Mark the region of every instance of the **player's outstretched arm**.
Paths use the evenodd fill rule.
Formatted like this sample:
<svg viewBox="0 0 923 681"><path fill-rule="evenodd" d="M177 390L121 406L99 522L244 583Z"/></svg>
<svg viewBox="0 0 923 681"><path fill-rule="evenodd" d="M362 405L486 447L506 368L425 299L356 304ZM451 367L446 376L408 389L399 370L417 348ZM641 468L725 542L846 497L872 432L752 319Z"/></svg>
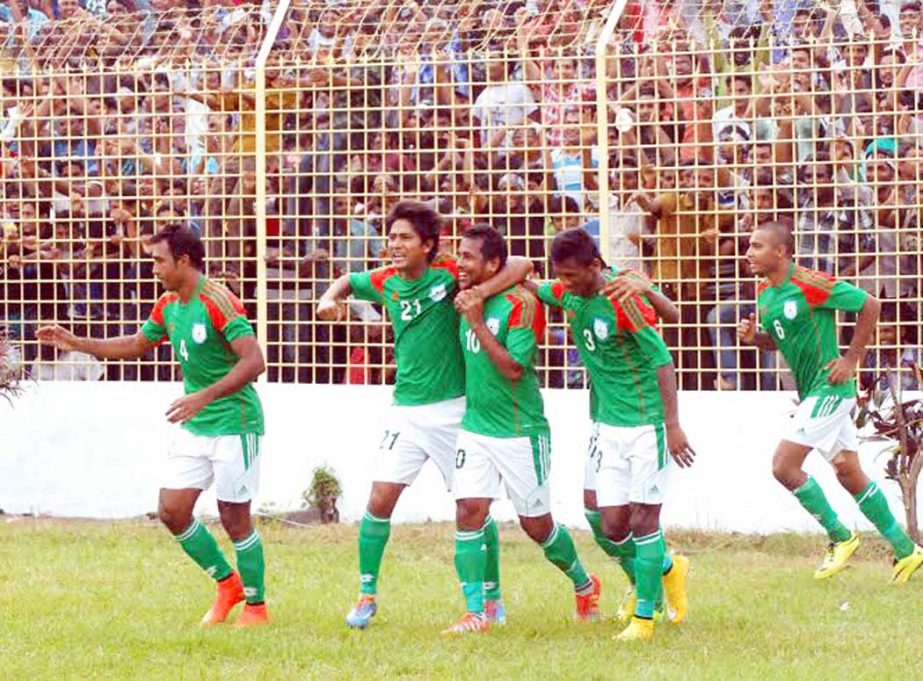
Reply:
<svg viewBox="0 0 923 681"><path fill-rule="evenodd" d="M172 423L186 423L207 405L216 400L238 392L264 372L266 367L261 349L254 335L248 335L237 338L229 343L239 360L231 370L219 381L197 392L189 394L173 402L167 412L167 418Z"/></svg>
<svg viewBox="0 0 923 681"><path fill-rule="evenodd" d="M842 383L852 378L860 361L865 355L867 346L871 339L877 325L881 307L881 302L875 297L868 294L858 315L854 334L849 347L843 357L830 361L826 367L830 370L827 381L832 384Z"/></svg>
<svg viewBox="0 0 923 681"><path fill-rule="evenodd" d="M142 357L150 347L155 344L140 331L133 335L104 339L99 339L77 336L68 330L58 325L49 325L38 328L37 335L40 342L46 345L54 346L63 351L77 351L89 354L100 359L136 359Z"/></svg>
<svg viewBox="0 0 923 681"><path fill-rule="evenodd" d="M341 321L345 318L346 311L342 303L351 293L351 288L349 275L343 275L337 279L323 295L318 303L316 314L318 319L322 321L330 321L334 322Z"/></svg>
<svg viewBox="0 0 923 681"><path fill-rule="evenodd" d="M756 314L750 314L748 318L740 321L737 330L737 336L739 341L743 344L757 347L764 350L771 351L778 350L770 335L765 332L759 332L757 329Z"/></svg>
<svg viewBox="0 0 923 681"><path fill-rule="evenodd" d="M674 363L670 362L657 368L657 378L661 396L664 405L665 423L668 449L678 465L683 468L691 466L694 460L695 453L689 444L685 434L680 426L678 412L677 384Z"/></svg>

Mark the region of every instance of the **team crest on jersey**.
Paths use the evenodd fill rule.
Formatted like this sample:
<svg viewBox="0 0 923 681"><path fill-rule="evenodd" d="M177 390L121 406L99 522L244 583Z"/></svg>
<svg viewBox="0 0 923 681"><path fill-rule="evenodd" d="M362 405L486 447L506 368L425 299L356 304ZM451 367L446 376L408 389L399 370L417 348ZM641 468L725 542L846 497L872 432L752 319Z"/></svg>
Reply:
<svg viewBox="0 0 923 681"><path fill-rule="evenodd" d="M489 331L495 336L499 333L500 323L499 319L491 317L486 320L486 325Z"/></svg>
<svg viewBox="0 0 923 681"><path fill-rule="evenodd" d="M429 298L434 302L438 302L444 299L447 294L447 290L445 284L437 284L432 287L429 292Z"/></svg>
<svg viewBox="0 0 923 681"><path fill-rule="evenodd" d="M792 320L796 318L797 314L797 302L793 300L785 301L783 308L783 314L786 319Z"/></svg>
<svg viewBox="0 0 923 681"><path fill-rule="evenodd" d="M593 327L596 337L600 340L604 340L608 337L609 333L609 328L608 324L604 320L600 318L595 318Z"/></svg>
<svg viewBox="0 0 923 681"><path fill-rule="evenodd" d="M206 328L204 323L195 323L192 328L192 337L193 341L199 344L203 343L207 337L207 333Z"/></svg>

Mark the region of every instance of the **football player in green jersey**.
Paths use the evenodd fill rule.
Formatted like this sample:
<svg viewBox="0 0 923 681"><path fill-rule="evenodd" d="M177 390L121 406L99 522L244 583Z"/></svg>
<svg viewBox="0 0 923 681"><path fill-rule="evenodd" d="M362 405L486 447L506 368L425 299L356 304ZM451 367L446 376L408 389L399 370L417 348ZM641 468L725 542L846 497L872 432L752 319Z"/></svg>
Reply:
<svg viewBox="0 0 923 681"><path fill-rule="evenodd" d="M883 492L861 469L858 457L858 434L851 414L856 403L855 370L875 330L880 308L880 301L857 287L828 275L797 266L793 261L793 242L790 230L783 224L770 222L760 225L751 235L747 256L753 273L764 278L758 289L759 330L754 314L740 323L737 334L742 343L780 351L790 367L801 400L788 433L779 444L773 457L773 473L777 480L795 495L800 504L820 522L830 538L828 550L814 578L826 579L840 572L859 545L859 535L842 524L817 482L803 470L803 461L815 449L832 465L839 482L855 499L860 509L890 544L896 556L891 581L904 584L923 563L923 548L916 546L893 516ZM841 356L837 339L836 310L859 313L848 352Z"/></svg>
<svg viewBox="0 0 923 681"><path fill-rule="evenodd" d="M442 474L447 486L451 490L455 459L455 443L464 410L465 378L463 357L457 340L459 317L452 303L458 288L458 272L454 258L438 255L441 218L427 203L406 201L395 204L386 219L391 266L339 277L320 300L317 313L320 320L337 321L343 318L342 302L350 295L384 305L394 332L397 373L394 401L388 416L387 428L380 442L367 509L359 526L360 597L345 619L349 627L364 629L377 611L377 584L382 558L390 533L390 518L403 489L412 484L427 459L432 459ZM504 615L499 588L499 553L496 524L488 517L481 528L487 537L490 576L486 590L490 617L502 623ZM500 291L525 278L532 271L531 263L520 257L482 286L486 295Z"/></svg>
<svg viewBox="0 0 923 681"><path fill-rule="evenodd" d="M38 330L40 340L64 350L77 350L105 359L135 359L160 342L169 338L183 373L185 396L172 403L166 413L169 422L180 425L168 452L165 475L159 501L159 516L187 553L217 584L216 600L200 624L209 627L224 622L237 602L247 601L235 625L242 627L261 625L269 622L264 597L264 562L262 542L251 521L250 504L259 487L260 440L264 430L262 407L252 383L265 369L263 356L241 302L227 289L202 274L205 250L199 236L188 227L171 226L153 236L150 243L154 264L154 273L166 289L140 331L133 335L107 339L80 338L60 326L46 326ZM197 498L214 481L221 521L233 543L237 554L237 572L231 568L209 530L192 515Z"/></svg>
<svg viewBox="0 0 923 681"><path fill-rule="evenodd" d="M613 282L630 275L605 271L596 244L585 230L570 230L557 235L552 245L552 262L557 280L536 287L540 300L565 311L573 337L590 377L590 409L593 427L588 454L584 498L588 517L600 547L620 563L636 589L631 623L618 637L621 641L652 638L654 611L665 589L672 622L682 622L686 612L685 580L690 564L685 556L669 556L658 520L669 477L671 457L681 468L692 464L694 455L679 424L675 372L671 356L655 326L656 314L652 299L663 315L672 316L672 306L655 288L623 285L612 294Z"/></svg>
<svg viewBox="0 0 923 681"><path fill-rule="evenodd" d="M489 226L477 226L464 233L459 249L459 281L462 291L455 303L462 314L459 337L464 356L466 380L466 405L456 448L454 490L457 505L456 566L466 604L466 613L444 633L482 632L490 628L484 605L485 558L483 525L493 500L499 497L502 482L518 514L522 528L542 548L547 559L567 575L574 585L578 619L591 620L598 616L599 580L585 571L566 528L555 523L551 513L550 486L550 430L545 415L535 364L545 325L542 305L522 285L515 285L495 295L485 294L482 285L503 268L507 257L506 244L498 232Z"/></svg>

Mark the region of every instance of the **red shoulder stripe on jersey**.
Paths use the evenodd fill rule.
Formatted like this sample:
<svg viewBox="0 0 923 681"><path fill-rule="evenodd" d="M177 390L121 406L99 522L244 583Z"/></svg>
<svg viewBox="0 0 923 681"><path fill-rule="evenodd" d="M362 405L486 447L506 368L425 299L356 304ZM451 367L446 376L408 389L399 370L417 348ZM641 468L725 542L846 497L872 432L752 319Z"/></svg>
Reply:
<svg viewBox="0 0 923 681"><path fill-rule="evenodd" d="M246 315L246 310L240 300L227 288L215 282L208 280L203 288L202 294L211 299L221 308L225 315L229 320L238 315Z"/></svg>
<svg viewBox="0 0 923 681"><path fill-rule="evenodd" d="M160 297L156 303L150 314L150 317L154 323L165 326L165 321L163 313L166 306L178 299L178 295L174 292L167 292Z"/></svg>
<svg viewBox="0 0 923 681"><path fill-rule="evenodd" d="M370 281L372 285L379 293L383 293L385 280L397 274L397 269L393 267L389 266L377 269L370 272Z"/></svg>
<svg viewBox="0 0 923 681"><path fill-rule="evenodd" d="M791 280L801 291L809 306L813 308L822 305L830 297L835 281L833 277L825 273L812 271L800 266L794 270Z"/></svg>
<svg viewBox="0 0 923 681"><path fill-rule="evenodd" d="M563 296L565 292L565 287L563 283L559 280L555 280L552 284L551 288L551 292L554 298L559 301L563 301Z"/></svg>
<svg viewBox="0 0 923 681"><path fill-rule="evenodd" d="M757 286L757 290L756 294L758 296L766 290L770 288L771 284L768 279L764 279L759 282Z"/></svg>
<svg viewBox="0 0 923 681"><path fill-rule="evenodd" d="M430 267L437 269L444 269L450 272L454 280L458 280L458 270L457 261L452 257L445 255L440 255L435 258Z"/></svg>
<svg viewBox="0 0 923 681"><path fill-rule="evenodd" d="M653 308L636 294L630 299L624 302L619 302L614 296L609 299L616 313L618 328L633 332L637 332L644 328L656 326L656 314Z"/></svg>
<svg viewBox="0 0 923 681"><path fill-rule="evenodd" d="M213 327L220 332L223 332L228 322L237 316L232 317L228 317L218 304L212 299L205 295L200 294L200 299L208 312L209 318Z"/></svg>
<svg viewBox="0 0 923 681"><path fill-rule="evenodd" d="M544 308L538 302L534 296L519 285L515 290L505 296L512 306L508 324L509 328L531 328L538 342L543 338L545 326Z"/></svg>

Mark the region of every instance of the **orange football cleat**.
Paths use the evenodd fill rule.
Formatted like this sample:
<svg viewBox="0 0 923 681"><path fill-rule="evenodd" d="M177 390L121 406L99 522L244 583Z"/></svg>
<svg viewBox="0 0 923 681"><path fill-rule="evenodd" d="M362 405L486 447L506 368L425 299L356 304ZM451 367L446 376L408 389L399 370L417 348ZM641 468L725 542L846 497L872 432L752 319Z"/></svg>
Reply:
<svg viewBox="0 0 923 681"><path fill-rule="evenodd" d="M235 623L235 628L245 628L256 627L266 625L270 622L267 608L265 603L253 604L247 603L245 607Z"/></svg>
<svg viewBox="0 0 923 681"><path fill-rule="evenodd" d="M576 607L575 620L587 622L595 621L599 619L599 600L601 589L601 583L598 577L594 574L589 575L593 585L592 591L584 595L576 594Z"/></svg>
<svg viewBox="0 0 923 681"><path fill-rule="evenodd" d="M229 577L217 583L217 594L212 606L202 619L200 623L202 627L211 627L225 622L233 607L244 600L243 586L239 574L233 570Z"/></svg>

